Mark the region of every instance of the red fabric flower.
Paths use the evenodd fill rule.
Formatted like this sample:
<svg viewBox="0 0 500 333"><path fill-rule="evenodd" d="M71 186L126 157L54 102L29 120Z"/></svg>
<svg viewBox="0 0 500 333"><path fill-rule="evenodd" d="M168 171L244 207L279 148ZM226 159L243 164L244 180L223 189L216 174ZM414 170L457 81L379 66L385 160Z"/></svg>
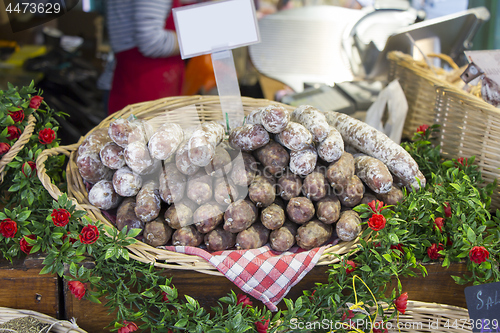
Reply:
<svg viewBox="0 0 500 333"><path fill-rule="evenodd" d="M350 260L347 260L346 263L346 273L349 274L353 272L356 268L357 266L355 262Z"/></svg>
<svg viewBox="0 0 500 333"><path fill-rule="evenodd" d="M62 209L53 209L53 211L51 215L52 219L53 222L55 226L63 227L67 225L71 216L71 215L66 209L60 208Z"/></svg>
<svg viewBox="0 0 500 333"><path fill-rule="evenodd" d="M0 156L2 156L8 152L10 150L11 146L9 144L2 142L0 142Z"/></svg>
<svg viewBox="0 0 500 333"><path fill-rule="evenodd" d="M21 134L21 130L17 127L13 125L9 126L7 128L8 133L6 138L9 140L14 140L19 138Z"/></svg>
<svg viewBox="0 0 500 333"><path fill-rule="evenodd" d="M368 225L372 230L377 231L384 229L386 224L386 220L384 216L380 214L373 214L372 217L370 217L368 221Z"/></svg>
<svg viewBox="0 0 500 333"><path fill-rule="evenodd" d="M25 115L23 110L19 110L17 111L13 111L9 112L9 114L14 122L16 123L18 122L22 122L24 119Z"/></svg>
<svg viewBox="0 0 500 333"><path fill-rule="evenodd" d="M396 245L391 245L390 248L391 249L397 250L401 252L402 253L404 253L403 246L404 245L400 243Z"/></svg>
<svg viewBox="0 0 500 333"><path fill-rule="evenodd" d="M349 313L343 313L342 318L341 316L341 321L345 321L347 319L352 319L355 315L353 311L349 309L348 312Z"/></svg>
<svg viewBox="0 0 500 333"><path fill-rule="evenodd" d="M55 138L55 132L50 128L45 128L39 132L39 136L38 136L40 144L49 144L53 142Z"/></svg>
<svg viewBox="0 0 500 333"><path fill-rule="evenodd" d="M128 333L133 332L138 330L138 326L133 322L129 322L125 321L123 323L124 326L117 330L119 331L116 332L121 333Z"/></svg>
<svg viewBox="0 0 500 333"><path fill-rule="evenodd" d="M440 242L439 244L433 243L427 250L428 255L430 259L435 260L441 257L441 254L437 253L440 251L444 249L442 244Z"/></svg>
<svg viewBox="0 0 500 333"><path fill-rule="evenodd" d="M79 236L80 242L83 244L92 244L96 242L98 240L99 236L99 232L97 227L93 225L88 225L84 227L83 228Z"/></svg>
<svg viewBox="0 0 500 333"><path fill-rule="evenodd" d="M376 201L374 200L369 203L368 204L368 205L372 211L372 212L377 213L379 213L382 209L384 207L384 203L382 201L376 200Z"/></svg>
<svg viewBox="0 0 500 333"><path fill-rule="evenodd" d="M7 219L2 220L0 223L0 234L1 234L6 238L13 238L17 232L17 223L8 217Z"/></svg>
<svg viewBox="0 0 500 333"><path fill-rule="evenodd" d="M237 297L237 305L240 304L242 304L243 309L244 308L247 306L252 306L252 302L248 296L244 294L238 294Z"/></svg>
<svg viewBox="0 0 500 333"><path fill-rule="evenodd" d="M22 237L20 241L20 247L21 251L25 253L25 254L29 254L31 250L33 247L33 245L30 245L25 238L26 237ZM28 235L30 236L25 236L28 237L30 239L35 240L37 236L33 235Z"/></svg>
<svg viewBox="0 0 500 333"><path fill-rule="evenodd" d="M84 297L86 290L85 286L82 282L78 281L69 281L68 284L68 288L73 295L79 300L80 300Z"/></svg>
<svg viewBox="0 0 500 333"><path fill-rule="evenodd" d="M457 162L458 166L467 166L468 164L468 158L465 158L461 157L457 159Z"/></svg>
<svg viewBox="0 0 500 333"><path fill-rule="evenodd" d="M469 255L469 257L471 261L477 264L480 264L488 259L489 259L489 253L484 246L475 246L470 250Z"/></svg>
<svg viewBox="0 0 500 333"><path fill-rule="evenodd" d="M21 171L25 177L28 177L24 170L25 169L25 165L28 164L28 165L31 169L31 171L30 175L33 175L36 168L36 165L34 161L28 161L24 163L23 163Z"/></svg>
<svg viewBox="0 0 500 333"><path fill-rule="evenodd" d="M434 219L434 228L437 229L439 229L441 233L444 226L445 222L443 218L439 217L438 217Z"/></svg>
<svg viewBox="0 0 500 333"><path fill-rule="evenodd" d="M30 101L29 107L34 109L38 109L41 104L43 97L39 96L33 96Z"/></svg>
<svg viewBox="0 0 500 333"><path fill-rule="evenodd" d="M402 294L394 301L394 303L396 308L401 314L405 314L406 308L407 310L408 293L406 292Z"/></svg>
<svg viewBox="0 0 500 333"><path fill-rule="evenodd" d="M388 329L383 327L385 326L384 325L382 321L381 321L374 323L373 333L388 333Z"/></svg>
<svg viewBox="0 0 500 333"><path fill-rule="evenodd" d="M429 126L425 124L424 124L420 126L419 126L416 131L417 133L421 132L425 133L428 130Z"/></svg>
<svg viewBox="0 0 500 333"><path fill-rule="evenodd" d="M259 322L261 321L255 323L256 329L258 333L267 333L267 332L269 325L269 319L268 319L263 322ZM264 319L263 317L262 319Z"/></svg>
<svg viewBox="0 0 500 333"><path fill-rule="evenodd" d="M449 203L447 202L445 202L444 205L444 213L446 218L450 218L452 215L451 207Z"/></svg>

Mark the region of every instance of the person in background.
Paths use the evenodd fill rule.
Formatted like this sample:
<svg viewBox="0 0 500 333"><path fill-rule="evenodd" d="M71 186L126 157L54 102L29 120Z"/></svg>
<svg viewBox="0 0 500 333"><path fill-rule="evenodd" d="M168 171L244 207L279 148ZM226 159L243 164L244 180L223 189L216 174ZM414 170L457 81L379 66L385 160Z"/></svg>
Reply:
<svg viewBox="0 0 500 333"><path fill-rule="evenodd" d="M184 78L184 62L180 57L177 37L171 9L180 6L180 0L107 0L107 25L110 44L115 56L116 63L109 97L108 112L110 114L122 109L127 105L166 97L180 95Z"/></svg>

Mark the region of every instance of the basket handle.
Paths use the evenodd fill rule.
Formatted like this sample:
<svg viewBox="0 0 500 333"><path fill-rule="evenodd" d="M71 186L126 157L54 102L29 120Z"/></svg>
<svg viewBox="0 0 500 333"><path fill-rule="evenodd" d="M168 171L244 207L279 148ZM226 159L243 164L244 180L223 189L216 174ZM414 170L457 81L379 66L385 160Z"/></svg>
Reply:
<svg viewBox="0 0 500 333"><path fill-rule="evenodd" d="M459 67L451 57L445 54L440 53L438 54L434 53L430 53L426 56L429 57L438 58L445 61L455 70L459 69Z"/></svg>
<svg viewBox="0 0 500 333"><path fill-rule="evenodd" d="M36 160L36 164L37 174L41 182L44 187L55 200L58 200L62 193L56 185L52 183L50 178L47 174L45 166L45 163L48 157L63 154L69 157L72 151L77 150L80 144L77 143L72 145L66 146L62 146L56 147L42 151ZM75 205L79 206L78 202L74 198L70 198Z"/></svg>
<svg viewBox="0 0 500 333"><path fill-rule="evenodd" d="M11 162L24 147L28 143L35 128L36 120L33 114L30 114L28 118L28 123L24 130L22 134L8 152L1 158L0 163L0 184L2 183L5 175L4 172L5 167Z"/></svg>

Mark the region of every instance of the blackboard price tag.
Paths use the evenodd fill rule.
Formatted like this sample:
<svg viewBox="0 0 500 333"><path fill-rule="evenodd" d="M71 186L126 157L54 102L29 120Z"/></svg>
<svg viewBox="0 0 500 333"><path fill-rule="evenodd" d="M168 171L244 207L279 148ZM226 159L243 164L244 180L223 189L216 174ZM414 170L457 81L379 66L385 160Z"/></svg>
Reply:
<svg viewBox="0 0 500 333"><path fill-rule="evenodd" d="M491 283L468 287L464 289L471 325L474 332L485 332L500 333L500 282Z"/></svg>

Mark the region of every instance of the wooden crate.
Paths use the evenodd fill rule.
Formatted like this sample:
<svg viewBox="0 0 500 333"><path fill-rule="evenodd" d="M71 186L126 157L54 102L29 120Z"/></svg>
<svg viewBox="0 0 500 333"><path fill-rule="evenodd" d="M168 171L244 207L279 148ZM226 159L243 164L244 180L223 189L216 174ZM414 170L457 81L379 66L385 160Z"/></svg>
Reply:
<svg viewBox="0 0 500 333"><path fill-rule="evenodd" d="M463 291L466 286L457 285L450 276L455 275L462 276L467 270L466 265L462 263L452 264L450 268L446 270L442 268L440 263L425 264L429 275L424 278L401 278L403 292L408 292L410 299L417 301L433 302L466 307L465 297ZM169 277L173 277L172 282L178 290L180 299L185 295L192 296L207 310L216 305L219 298L224 297L232 290L236 293L243 293L233 283L224 277L199 273L194 271L166 270L165 275ZM107 332L104 328L115 318L116 314L108 315L109 309L102 305L93 303L84 299L79 302L68 290L65 282L65 305L68 318L75 317L79 326L89 332ZM286 297L294 300L302 294L304 290L310 290L314 288L316 283L328 283L327 271L330 266L316 266L296 285L290 291ZM261 302L251 297L255 306L264 307ZM285 305L283 301L278 304L278 308L285 309ZM396 286L395 279L391 285Z"/></svg>
<svg viewBox="0 0 500 333"><path fill-rule="evenodd" d="M44 257L38 255L29 256L24 260L20 260L16 261L12 264L4 259L0 259L0 306L17 309L24 309L36 311L50 316L54 318L61 319L62 315L61 311L60 282L56 275L40 275L39 273L43 266L42 263Z"/></svg>

